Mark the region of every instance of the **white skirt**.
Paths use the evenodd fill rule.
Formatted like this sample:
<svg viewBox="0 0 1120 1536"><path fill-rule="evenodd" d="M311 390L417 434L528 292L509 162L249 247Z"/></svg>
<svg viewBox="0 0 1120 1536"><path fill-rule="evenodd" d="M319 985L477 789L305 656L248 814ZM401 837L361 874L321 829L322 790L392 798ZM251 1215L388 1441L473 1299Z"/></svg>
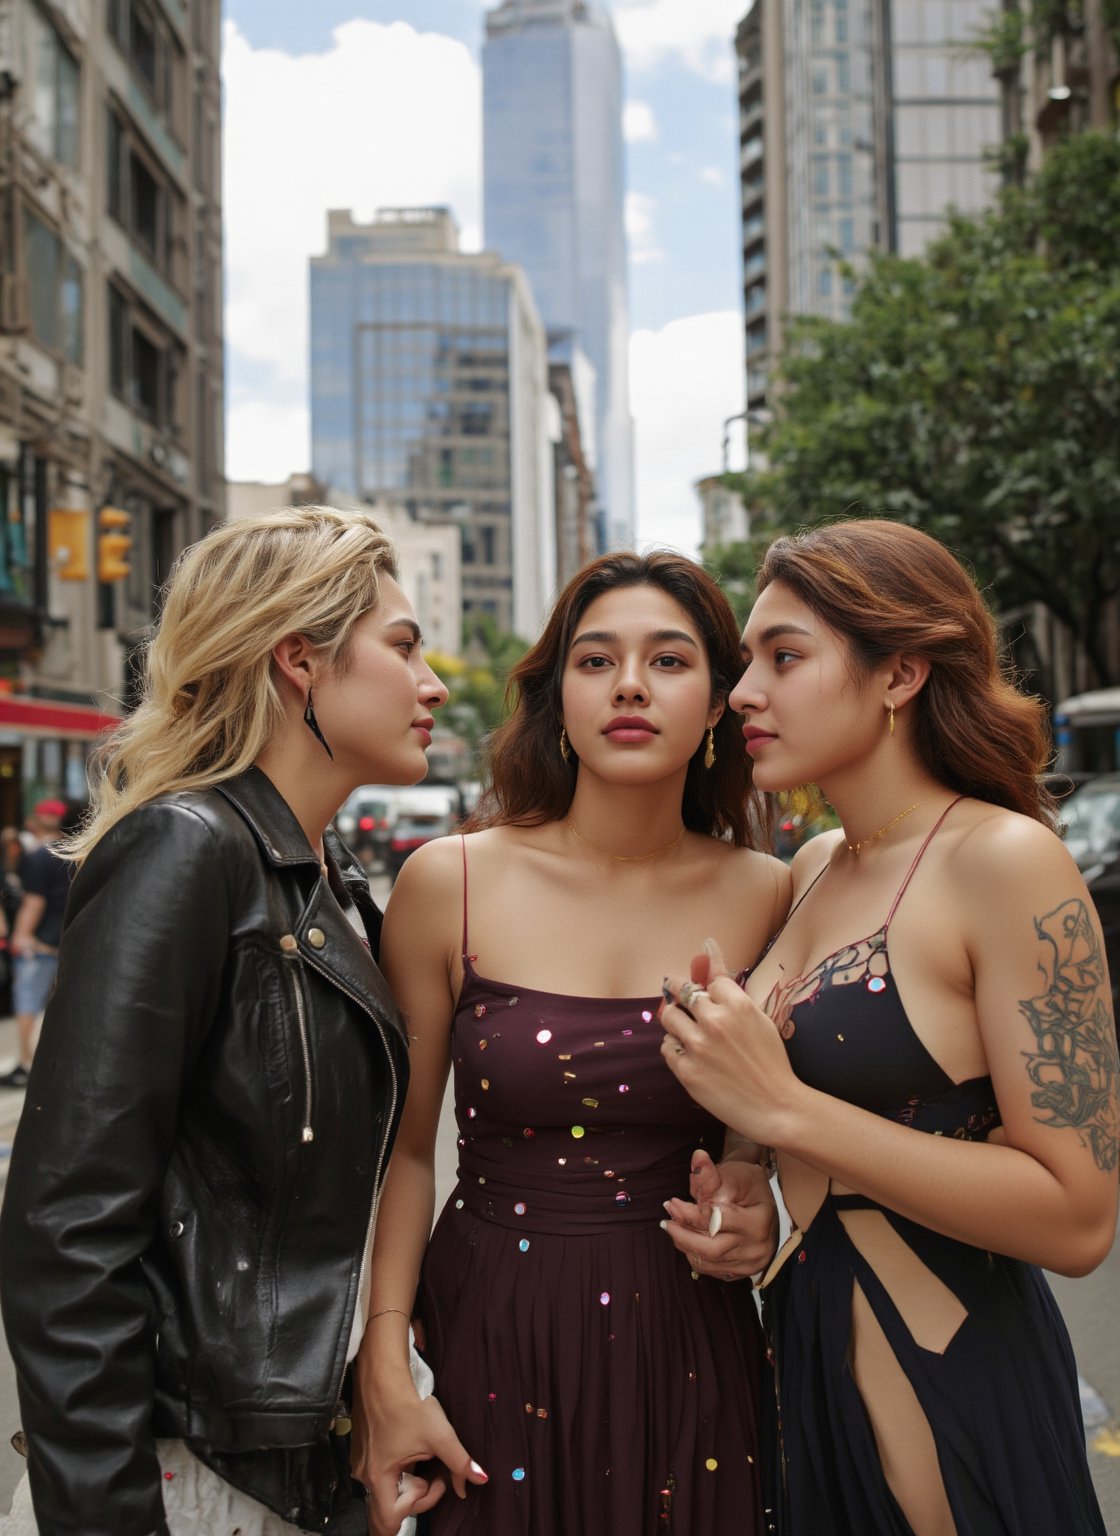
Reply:
<svg viewBox="0 0 1120 1536"><path fill-rule="evenodd" d="M291 1525L262 1504L233 1487L194 1456L182 1440L156 1440L156 1449L163 1475L163 1499L170 1536L322 1536ZM28 1479L25 1473L14 1491L10 1514L0 1516L0 1536L38 1536ZM410 1328L410 1367L415 1385L423 1398L431 1393L434 1383L430 1369L417 1352ZM403 1523L397 1536L414 1536L416 1521L410 1518Z"/></svg>

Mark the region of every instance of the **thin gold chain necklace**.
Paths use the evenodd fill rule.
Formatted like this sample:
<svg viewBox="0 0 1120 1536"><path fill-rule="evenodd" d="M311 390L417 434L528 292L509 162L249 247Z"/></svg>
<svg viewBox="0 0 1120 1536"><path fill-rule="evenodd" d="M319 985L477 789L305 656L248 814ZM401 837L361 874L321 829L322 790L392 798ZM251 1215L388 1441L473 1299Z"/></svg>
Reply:
<svg viewBox="0 0 1120 1536"><path fill-rule="evenodd" d="M920 802L916 802L904 810L875 832L853 844L846 841L846 846L851 853L858 856L864 847L882 837L903 819L917 809Z"/></svg>
<svg viewBox="0 0 1120 1536"><path fill-rule="evenodd" d="M566 823L578 840L593 851L616 862L644 862L670 852L681 840L685 831L684 824L670 842L648 853L637 855L617 855L599 847L581 834L569 816Z"/></svg>

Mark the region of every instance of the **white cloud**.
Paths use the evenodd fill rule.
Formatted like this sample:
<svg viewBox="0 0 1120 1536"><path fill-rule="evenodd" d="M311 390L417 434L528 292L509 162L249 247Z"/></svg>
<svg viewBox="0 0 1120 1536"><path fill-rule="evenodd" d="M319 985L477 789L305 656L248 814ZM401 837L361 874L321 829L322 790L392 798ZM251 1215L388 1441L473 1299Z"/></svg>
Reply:
<svg viewBox="0 0 1120 1536"><path fill-rule="evenodd" d="M284 400L306 391L308 258L325 250L327 208L352 208L358 218L368 218L378 206L449 204L464 232L464 240L477 249L480 237L481 109L479 68L466 47L446 36L419 33L402 21L386 25L356 19L336 28L327 51L296 56L251 45L231 20L225 24L223 49L226 336L229 351L256 365L254 376L271 376ZM227 447L231 475L244 463L240 433L247 433L246 458L256 463L269 434L249 404L231 407ZM296 462L277 431L279 459L267 472L259 466L253 472L275 480L306 466L306 427L296 434L304 457Z"/></svg>
<svg viewBox="0 0 1120 1536"><path fill-rule="evenodd" d="M667 59L678 61L707 80L718 82L730 82L734 72L733 38L746 7L746 0L616 0L614 11L615 26L629 67L637 72L654 69Z"/></svg>
<svg viewBox="0 0 1120 1536"><path fill-rule="evenodd" d="M715 166L706 166L700 170L699 177L702 182L717 187L723 187L726 183L726 176L720 168Z"/></svg>
<svg viewBox="0 0 1120 1536"><path fill-rule="evenodd" d="M664 253L658 245L655 228L657 201L648 194L628 191L625 202L625 226L630 259L633 263L641 265L664 260Z"/></svg>
<svg viewBox="0 0 1120 1536"><path fill-rule="evenodd" d="M626 102L623 115L623 130L625 140L630 143L655 141L658 137L658 127L653 111L647 102L634 99Z"/></svg>
<svg viewBox="0 0 1120 1536"><path fill-rule="evenodd" d="M306 404L281 404L259 398L235 400L227 406L226 429L226 474L230 480L276 483L286 480L291 473L310 468L310 413Z"/></svg>
<svg viewBox="0 0 1120 1536"><path fill-rule="evenodd" d="M636 432L638 535L640 544L661 543L695 554L701 535L700 507L693 485L697 479L720 470L722 420L742 409L744 393L742 317L736 310L695 315L670 322L658 331L636 331L631 340L631 403Z"/></svg>

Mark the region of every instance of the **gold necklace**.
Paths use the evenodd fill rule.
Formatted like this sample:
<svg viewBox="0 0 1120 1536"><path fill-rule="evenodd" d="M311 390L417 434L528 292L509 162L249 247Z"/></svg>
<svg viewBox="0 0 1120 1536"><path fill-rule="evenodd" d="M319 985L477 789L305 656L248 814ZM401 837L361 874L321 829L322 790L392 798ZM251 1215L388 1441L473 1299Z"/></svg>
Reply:
<svg viewBox="0 0 1120 1536"><path fill-rule="evenodd" d="M870 843L875 841L883 836L903 819L917 809L919 802L915 802L875 832L855 843L846 842L846 846L851 853L858 856L863 848Z"/></svg>
<svg viewBox="0 0 1120 1536"><path fill-rule="evenodd" d="M681 840L685 831L684 824L670 842L648 853L637 855L617 855L598 847L579 832L569 816L566 823L578 840L593 851L616 862L644 862L670 852Z"/></svg>

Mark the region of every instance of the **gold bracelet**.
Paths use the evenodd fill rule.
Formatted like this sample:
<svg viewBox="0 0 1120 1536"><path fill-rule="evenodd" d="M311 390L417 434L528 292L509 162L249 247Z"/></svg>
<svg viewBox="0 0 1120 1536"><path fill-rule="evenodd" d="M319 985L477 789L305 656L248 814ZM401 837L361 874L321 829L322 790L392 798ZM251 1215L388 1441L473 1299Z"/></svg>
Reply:
<svg viewBox="0 0 1120 1536"><path fill-rule="evenodd" d="M370 1322L384 1315L394 1314L404 1316L411 1324L411 1319L410 1314L400 1309L390 1307L378 1311L370 1315L366 1322Z"/></svg>

